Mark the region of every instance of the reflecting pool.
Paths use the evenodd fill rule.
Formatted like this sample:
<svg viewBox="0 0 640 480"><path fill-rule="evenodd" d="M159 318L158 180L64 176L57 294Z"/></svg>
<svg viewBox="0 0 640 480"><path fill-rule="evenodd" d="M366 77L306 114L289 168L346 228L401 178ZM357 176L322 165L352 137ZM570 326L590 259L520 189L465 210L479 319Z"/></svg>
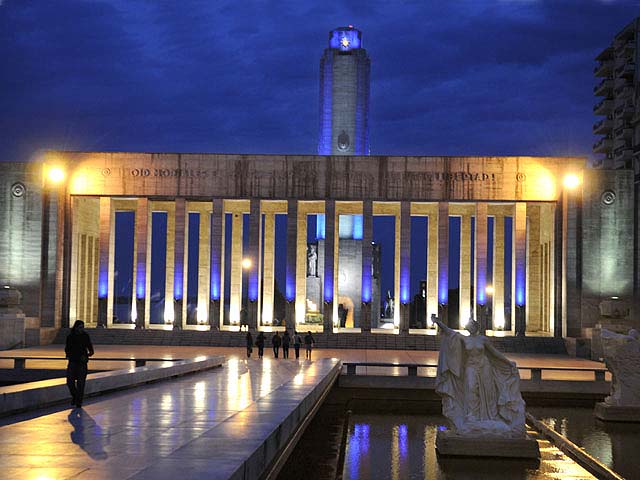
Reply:
<svg viewBox="0 0 640 480"><path fill-rule="evenodd" d="M593 409L576 407L570 408L544 407L532 407L527 410L559 433L566 437L613 470L628 480L640 480L640 423L603 422L595 418L593 414Z"/></svg>
<svg viewBox="0 0 640 480"><path fill-rule="evenodd" d="M438 428L444 428L445 420L441 415L396 415L354 414L350 417L344 463L343 476L344 480L393 479L466 479L472 480L483 479L535 480L550 479L589 479L594 478L547 441L539 439L542 458L540 462L514 459L438 458L435 449L435 439Z"/></svg>

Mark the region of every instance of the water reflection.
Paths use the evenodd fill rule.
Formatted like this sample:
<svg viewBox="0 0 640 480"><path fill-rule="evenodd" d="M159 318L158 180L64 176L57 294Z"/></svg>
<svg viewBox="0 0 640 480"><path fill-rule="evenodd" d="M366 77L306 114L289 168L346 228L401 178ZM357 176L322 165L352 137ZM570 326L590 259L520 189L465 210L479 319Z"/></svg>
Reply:
<svg viewBox="0 0 640 480"><path fill-rule="evenodd" d="M539 480L572 478L581 479L592 478L588 473L546 442L541 442L542 461L511 459L449 458L438 457L435 450L435 438L438 428L444 424L444 418L439 415L375 415L355 414L350 417L343 474L344 480L393 479L415 479L420 478L441 480L448 479L505 479Z"/></svg>
<svg viewBox="0 0 640 480"><path fill-rule="evenodd" d="M589 454L597 458L603 463L627 479L635 479L640 480L640 457L637 453L640 449L640 424L603 422L595 418L591 408L582 408L534 407L528 409L532 414L585 450Z"/></svg>

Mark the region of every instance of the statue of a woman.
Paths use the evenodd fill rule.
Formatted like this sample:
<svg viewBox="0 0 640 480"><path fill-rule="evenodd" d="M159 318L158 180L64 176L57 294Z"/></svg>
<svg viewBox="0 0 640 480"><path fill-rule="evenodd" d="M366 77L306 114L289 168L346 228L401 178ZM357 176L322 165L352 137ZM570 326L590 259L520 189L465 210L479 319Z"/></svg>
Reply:
<svg viewBox="0 0 640 480"><path fill-rule="evenodd" d="M449 420L453 431L460 435L477 436L522 437L526 436L525 423L525 405L520 392L518 371L515 363L510 361L492 345L488 338L479 334L479 326L475 320L470 321L466 328L470 335L465 336L449 328L438 319L434 318L442 333L436 381L436 391L442 398L442 408L444 416Z"/></svg>

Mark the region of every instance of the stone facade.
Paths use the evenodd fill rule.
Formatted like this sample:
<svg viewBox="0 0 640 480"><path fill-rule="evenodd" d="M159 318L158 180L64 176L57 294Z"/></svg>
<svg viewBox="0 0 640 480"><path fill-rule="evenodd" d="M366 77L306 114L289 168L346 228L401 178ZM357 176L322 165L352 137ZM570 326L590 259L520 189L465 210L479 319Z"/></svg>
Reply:
<svg viewBox="0 0 640 480"><path fill-rule="evenodd" d="M411 215L429 216L426 297L426 319L434 312L447 317L448 234L450 216L461 216L461 253L466 259L471 253L471 218L475 216L476 232L487 232L483 219L494 217L493 290L491 298L479 293L488 280L478 273L487 271L486 234L475 235L473 271L468 261L460 268L460 318L485 315L484 302L492 302L493 314L486 324L494 329L503 314L504 328L516 331L515 311L523 306L527 333L581 336L598 321L597 303L611 296L632 299L634 274L633 263L623 261L633 255L633 187L630 172L588 170L582 158L536 157L367 157L47 152L40 163L14 164L2 180L4 196L0 207L3 248L0 254L2 280L23 291L28 316L40 318L40 327L66 325L77 318L108 326L113 316L114 218L116 210L135 211L134 263L131 267L137 298L134 306L140 327L149 327L150 216L153 211L167 211L166 298L172 325L216 329L237 326L241 308L247 309L249 326L261 328L274 316L274 214L287 214L287 272L293 283L287 285L287 325L304 323L310 299L323 317L320 330L327 332L340 327L338 312L341 294L353 304L353 320L344 324L365 330L375 326L381 298L370 276L376 262L371 244L371 217L378 214L395 216L394 290L396 331L408 332L410 298L406 296L410 256ZM188 313L186 301L173 295L187 289L188 212L200 213L197 313ZM318 278L307 279L307 215L326 215L326 238L318 242ZM363 241L351 250L337 232L340 215L363 215ZM224 228L226 214L232 215L230 312L223 308ZM504 279L504 226L511 217L513 247L511 286ZM52 164L66 169L64 186L50 186L42 174ZM361 282L343 282L339 265L348 265ZM576 175L582 182L573 191L561 185L566 174ZM242 247L242 215L249 215L248 250ZM240 265L245 254L261 260L244 272ZM21 180L27 187L25 196L11 194L12 185ZM361 281L370 285L373 307L364 300ZM505 301L510 288L511 304Z"/></svg>

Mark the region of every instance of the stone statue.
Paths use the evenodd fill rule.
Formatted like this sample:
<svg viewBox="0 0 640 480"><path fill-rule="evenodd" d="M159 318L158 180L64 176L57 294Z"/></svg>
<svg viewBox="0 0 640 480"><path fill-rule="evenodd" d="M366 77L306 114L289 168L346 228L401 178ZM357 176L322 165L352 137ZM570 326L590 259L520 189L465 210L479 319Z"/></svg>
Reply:
<svg viewBox="0 0 640 480"><path fill-rule="evenodd" d="M445 417L450 421L452 434L464 437L494 437L514 439L526 437L525 420L525 405L520 392L518 370L515 363L509 360L493 346L488 338L479 334L479 324L473 320L466 326L469 336L465 336L447 327L437 317L432 320L437 324L442 333L436 380L436 391L442 398L442 410Z"/></svg>
<svg viewBox="0 0 640 480"><path fill-rule="evenodd" d="M628 335L618 334L603 328L601 334L605 364L612 375L611 390L610 394L604 401L605 405L617 407L640 407L640 336L637 330L633 329L629 330Z"/></svg>
<svg viewBox="0 0 640 480"><path fill-rule="evenodd" d="M307 257L307 277L317 277L317 262L318 256L316 250L316 245L310 244L308 248Z"/></svg>
<svg viewBox="0 0 640 480"><path fill-rule="evenodd" d="M384 318L393 318L394 316L394 300L389 290L388 289L385 303L384 314Z"/></svg>

